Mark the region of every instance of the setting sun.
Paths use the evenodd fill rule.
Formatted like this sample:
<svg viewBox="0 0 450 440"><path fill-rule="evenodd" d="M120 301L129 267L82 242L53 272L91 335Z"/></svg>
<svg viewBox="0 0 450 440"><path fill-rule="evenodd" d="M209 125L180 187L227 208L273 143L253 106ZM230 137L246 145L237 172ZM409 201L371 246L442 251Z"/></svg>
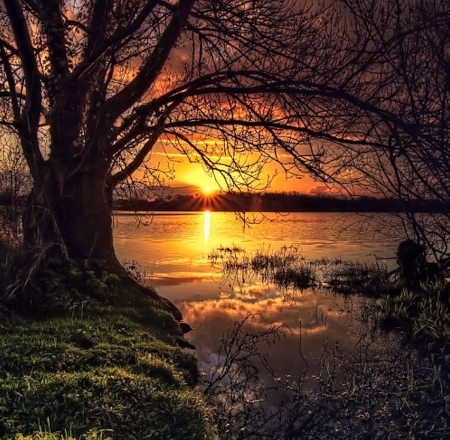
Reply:
<svg viewBox="0 0 450 440"><path fill-rule="evenodd" d="M203 189L204 194L207 195L211 193L211 188L209 186L205 186Z"/></svg>

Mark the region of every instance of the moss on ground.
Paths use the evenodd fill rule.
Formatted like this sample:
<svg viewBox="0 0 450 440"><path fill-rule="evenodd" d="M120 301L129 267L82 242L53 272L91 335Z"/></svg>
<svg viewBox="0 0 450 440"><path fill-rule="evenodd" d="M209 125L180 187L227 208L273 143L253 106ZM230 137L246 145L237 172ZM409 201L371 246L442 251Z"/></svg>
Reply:
<svg viewBox="0 0 450 440"><path fill-rule="evenodd" d="M132 288L121 290L120 283L116 278L111 286L101 279L96 283L91 283L97 292L94 296L88 289L83 293L80 279L74 288L60 273L53 281L45 277L33 287L38 290L27 298L37 298L45 283L53 288L44 295L45 302L38 304L35 314L30 306L20 312L9 305L0 313L0 439L39 439L43 440L64 439L210 439L217 438L216 430L210 421L210 411L194 387L198 379L197 361L192 353L178 347L175 340L182 335L178 322L162 303L134 292ZM52 297L56 305L52 308Z"/></svg>

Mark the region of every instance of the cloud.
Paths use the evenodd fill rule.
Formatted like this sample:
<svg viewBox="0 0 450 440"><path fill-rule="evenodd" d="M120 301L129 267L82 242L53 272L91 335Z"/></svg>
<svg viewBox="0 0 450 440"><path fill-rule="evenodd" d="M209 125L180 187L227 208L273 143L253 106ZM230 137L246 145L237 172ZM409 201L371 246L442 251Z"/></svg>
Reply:
<svg viewBox="0 0 450 440"><path fill-rule="evenodd" d="M155 273L151 274L148 278L148 284L153 287L168 286L177 286L192 283L200 283L205 281L209 281L213 275L212 273L208 274L208 273L195 274L178 272L172 273Z"/></svg>
<svg viewBox="0 0 450 440"><path fill-rule="evenodd" d="M226 292L222 291L218 298L184 301L178 305L183 312L184 319L195 326L205 321L214 322L218 327L222 321L225 327L231 328L230 322L238 322L244 320L248 315L263 316L263 320L252 321L253 330L266 330L275 325L287 326L292 337L299 334L299 322L302 322L302 333L321 333L338 324L341 313L334 314L331 310L332 299L328 298L324 301L325 297L318 301L317 297L313 292L297 295L294 302L278 292L272 291L261 292L259 297L249 296L243 291ZM328 315L333 321L327 320Z"/></svg>
<svg viewBox="0 0 450 440"><path fill-rule="evenodd" d="M311 194L330 194L331 192L329 188L325 185L321 184L319 184L309 187L308 193Z"/></svg>
<svg viewBox="0 0 450 440"><path fill-rule="evenodd" d="M197 347L196 355L205 373L212 371L225 351L219 349L221 342L229 337L232 330L236 328L237 323L244 323L242 330L254 335L270 332L273 336L264 343L257 343L258 349L268 360L276 371L276 375L287 380L302 380L302 385L307 386L308 378L304 375L310 368L314 370L319 369L324 357L328 356L327 345L332 344L346 345L351 349L356 343L360 335L349 332L348 315L333 295L322 295L312 291L307 291L296 296L295 301L289 302L279 291L277 295L270 291L261 292L259 300L255 302L255 297L247 298L245 292L224 293L218 298L208 298L201 300L185 300L175 304L182 310L184 321L192 325L195 330L186 337ZM261 380L270 382L270 375L262 368L259 372Z"/></svg>

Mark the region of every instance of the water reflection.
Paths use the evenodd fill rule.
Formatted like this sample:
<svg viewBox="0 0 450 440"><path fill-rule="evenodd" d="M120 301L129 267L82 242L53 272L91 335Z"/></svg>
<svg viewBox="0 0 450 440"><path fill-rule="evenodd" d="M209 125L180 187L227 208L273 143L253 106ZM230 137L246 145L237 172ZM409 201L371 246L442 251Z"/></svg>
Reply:
<svg viewBox="0 0 450 440"><path fill-rule="evenodd" d="M274 326L282 328L284 336L281 340L264 348L264 354L275 368L281 379L288 378L300 385L312 381L325 369L334 375L332 360L341 361L341 352L357 351L349 366L363 369L369 366L367 384L385 379L376 372L381 368L393 374L391 384L396 385L399 379L407 379L415 360L404 359L408 354L386 335L373 334L366 310L377 306L359 297L345 298L320 289L300 291L283 289L272 284L263 283L260 278L246 274L230 279L210 265L207 257L211 250L220 246L230 248L236 247L251 253L262 249L275 251L284 246L295 245L308 260L326 257L357 261L393 256L401 235L388 236L379 227L388 223L390 216L374 215L374 229L362 228L360 217L353 215L318 213L301 213L279 218L275 221L252 225L243 232L242 220L235 217L234 213L206 212L200 213L159 213L149 228L138 228L130 216L120 216L115 233L116 251L120 259L138 260L148 275L147 282L179 307L186 321L195 329L185 337L198 347L195 353L206 372L218 364L220 339L233 328L234 323L245 320L250 314L255 318L246 320L246 331L263 332ZM380 400L382 405L373 410L373 420L382 420L390 404ZM347 393L351 403L356 389L351 381L345 380L340 383L353 387ZM408 389L409 381L402 381L397 388ZM373 341L377 344L375 353L367 348ZM339 427L325 426L328 433ZM343 412L337 421L347 420ZM307 438L326 438L318 435ZM348 379L358 375L347 374ZM393 395L389 389L385 396ZM386 434L376 438L389 438ZM334 396L333 389L327 395Z"/></svg>
<svg viewBox="0 0 450 440"><path fill-rule="evenodd" d="M355 330L354 310L360 307L361 298L346 299L326 291L309 291L285 294L273 286L256 283L235 288L231 286L221 290L218 298L184 301L178 304L186 321L196 329L188 337L198 348L197 355L205 370L212 368L217 360L216 355L219 341L233 327L234 323L242 321L251 315L258 318L248 322L247 330L253 332L266 331L274 326L284 329L284 339L272 347L268 355L276 364L279 376L299 377L306 368L305 359L309 360L313 367L323 354L323 344L328 343L333 344L337 343L343 346L354 346L359 338L359 328Z"/></svg>
<svg viewBox="0 0 450 440"><path fill-rule="evenodd" d="M393 237L380 230L380 225L388 224L389 218L385 215L374 216L372 228L361 226L361 219L354 214L346 215L339 213L297 213L274 218L275 214L271 214L271 221L253 222L244 230L245 223L233 213L213 212L156 213L148 227L140 226L132 215L117 214L115 218L114 240L117 254L120 259L138 260L142 266L150 268L150 272L163 268L165 273L181 271L204 272L209 265L205 257L214 248L219 246L228 247L238 246L251 253L264 247L276 250L284 246L298 246L308 259L319 259L323 257L362 261L374 257L393 257L400 237L399 233ZM180 267L180 261L186 262Z"/></svg>
<svg viewBox="0 0 450 440"><path fill-rule="evenodd" d="M160 294L167 297L181 308L186 320L197 329L190 337L199 348L198 354L206 363L210 362L209 353L215 352L220 337L237 321L252 313L264 317L259 326L283 324L291 329L291 337L287 338L284 346L279 348L277 356L293 370L298 362L298 336L301 323L304 349L313 356L319 353L324 341L353 342L350 322L346 319L348 305L344 299L325 292L312 291L298 292L292 295L272 285L263 284L257 277L241 279L223 279L222 274L213 268L208 260L208 254L217 246L245 249L248 253L263 249L277 250L282 246L296 245L307 259L340 257L344 259L364 261L371 255L391 257L395 252L396 241L379 232L378 226L389 222L385 215L374 216L374 226L369 235L367 226L362 231L360 217L353 214L345 216L339 213L300 213L278 217L276 221L255 222L242 234L243 222L232 213L206 212L158 213L149 228L137 227L132 216L118 216L118 226L115 230L115 246L120 259L137 260L146 271L148 283L156 287ZM345 220L345 230L338 225Z"/></svg>
<svg viewBox="0 0 450 440"><path fill-rule="evenodd" d="M219 350L209 352L209 361L206 365L205 387L211 406L217 408L219 432L227 432L227 438L307 439L419 438L448 438L448 424L443 418L439 423L434 415L443 413L444 402L436 389L436 379L428 363L400 344L395 334L381 334L374 324L376 316L371 302L358 301L346 310L344 320L356 331L348 333L350 344L345 345L333 340L316 341L315 348L320 348L320 356L310 356L304 346L312 335L304 333L302 323L295 329L283 326L260 326L265 318L252 316L243 319L228 330ZM414 401L414 392L421 402L433 396L433 401L419 407ZM417 430L418 436L404 434ZM292 366L292 372L286 369L287 364ZM337 340L343 335L335 334ZM317 324L318 313L314 317Z"/></svg>
<svg viewBox="0 0 450 440"><path fill-rule="evenodd" d="M204 211L204 237L203 244L206 245L208 244L211 227L211 215L210 211L206 210L208 211Z"/></svg>

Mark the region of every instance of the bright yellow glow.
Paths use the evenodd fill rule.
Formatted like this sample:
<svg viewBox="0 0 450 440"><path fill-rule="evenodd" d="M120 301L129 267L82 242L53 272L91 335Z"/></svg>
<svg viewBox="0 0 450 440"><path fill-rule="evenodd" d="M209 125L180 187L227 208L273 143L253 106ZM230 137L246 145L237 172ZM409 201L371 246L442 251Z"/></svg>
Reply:
<svg viewBox="0 0 450 440"><path fill-rule="evenodd" d="M204 245L207 245L209 240L211 225L211 216L210 211L205 211L204 214Z"/></svg>
<svg viewBox="0 0 450 440"><path fill-rule="evenodd" d="M208 186L207 186L203 188L203 192L206 194L209 194L211 192L211 188Z"/></svg>
<svg viewBox="0 0 450 440"><path fill-rule="evenodd" d="M170 145L166 144L162 148L162 143L160 143L152 154L153 160L160 161L167 160L167 156L172 159L171 164L175 171L174 179L170 186L177 186L190 185L202 188L201 193L206 196L207 192L202 189L208 187L213 192L222 190L227 191L227 186L221 175L217 173L213 177L205 172L204 167L200 164L187 160L185 155L174 150ZM277 173L276 177L272 180L269 190L278 192L287 191L285 192L295 191L303 193L310 193L317 194L319 188L317 188L318 183L309 176L305 175L301 178L294 178L286 179L286 175L284 171L279 165L272 163L267 163L261 175L261 182L262 186L273 176Z"/></svg>

